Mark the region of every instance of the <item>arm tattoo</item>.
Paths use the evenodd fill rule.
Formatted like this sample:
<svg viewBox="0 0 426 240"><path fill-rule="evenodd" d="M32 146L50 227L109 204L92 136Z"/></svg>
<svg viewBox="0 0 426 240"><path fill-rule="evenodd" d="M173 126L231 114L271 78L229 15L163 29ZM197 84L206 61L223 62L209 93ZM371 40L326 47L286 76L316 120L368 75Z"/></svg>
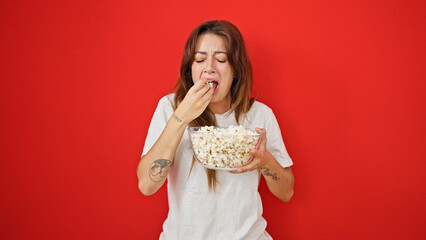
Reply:
<svg viewBox="0 0 426 240"><path fill-rule="evenodd" d="M262 167L260 167L260 169L262 173L265 176L271 176L273 180L278 181L280 179L277 175L276 173L270 173L268 168ZM263 170L265 171L262 172L262 170Z"/></svg>
<svg viewBox="0 0 426 240"><path fill-rule="evenodd" d="M151 180L155 182L159 182L163 181L166 176L167 178L167 175L171 165L171 161L166 159L157 159L159 160L155 160L151 165L149 169L149 176Z"/></svg>

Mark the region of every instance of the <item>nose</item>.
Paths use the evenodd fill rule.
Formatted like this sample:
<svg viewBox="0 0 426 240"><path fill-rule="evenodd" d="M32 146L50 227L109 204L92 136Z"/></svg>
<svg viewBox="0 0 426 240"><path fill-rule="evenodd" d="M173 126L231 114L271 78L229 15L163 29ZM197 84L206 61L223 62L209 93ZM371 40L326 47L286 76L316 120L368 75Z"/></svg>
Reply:
<svg viewBox="0 0 426 240"><path fill-rule="evenodd" d="M204 71L203 69L203 73L208 74L216 73L215 72L215 68L213 58L208 58L210 59L206 59L207 63L207 66L206 64Z"/></svg>

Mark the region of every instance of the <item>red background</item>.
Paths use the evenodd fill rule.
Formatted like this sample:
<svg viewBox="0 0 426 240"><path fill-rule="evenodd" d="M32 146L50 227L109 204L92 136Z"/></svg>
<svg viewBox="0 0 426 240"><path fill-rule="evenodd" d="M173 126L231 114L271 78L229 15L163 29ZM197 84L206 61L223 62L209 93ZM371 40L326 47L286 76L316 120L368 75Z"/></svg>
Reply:
<svg viewBox="0 0 426 240"><path fill-rule="evenodd" d="M244 35L254 68L255 88L259 100L270 106L278 118L288 150L294 162L295 195L289 203L281 202L270 194L263 181L260 189L264 202L264 215L268 222L267 231L277 239L426 239L426 191L424 174L426 154L425 75L426 1L331 0L313 1L217 1L168 1L4 1L0 2L1 153L0 239L157 239L167 212L166 187L153 196L145 197L137 189L136 169L151 117L159 99L170 91L177 78L183 46L191 30L200 22L210 19L226 19L236 24Z"/></svg>

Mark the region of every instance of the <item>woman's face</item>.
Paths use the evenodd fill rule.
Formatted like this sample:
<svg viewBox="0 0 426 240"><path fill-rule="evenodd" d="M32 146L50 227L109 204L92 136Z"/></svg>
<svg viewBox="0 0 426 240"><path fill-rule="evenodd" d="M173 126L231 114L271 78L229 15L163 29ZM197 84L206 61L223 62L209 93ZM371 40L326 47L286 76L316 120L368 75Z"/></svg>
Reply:
<svg viewBox="0 0 426 240"><path fill-rule="evenodd" d="M234 73L233 69L228 60L225 42L222 37L211 33L199 35L195 53L195 59L192 65L192 78L194 83L201 80L206 81L213 81L213 97L209 105L215 113L219 113L227 111L229 109L231 101L230 89L233 81Z"/></svg>

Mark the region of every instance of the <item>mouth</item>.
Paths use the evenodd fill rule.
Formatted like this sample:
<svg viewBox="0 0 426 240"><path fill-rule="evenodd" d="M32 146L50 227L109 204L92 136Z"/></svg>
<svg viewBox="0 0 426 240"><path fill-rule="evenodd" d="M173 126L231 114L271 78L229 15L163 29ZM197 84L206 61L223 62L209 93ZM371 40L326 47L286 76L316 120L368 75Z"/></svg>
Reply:
<svg viewBox="0 0 426 240"><path fill-rule="evenodd" d="M213 80L208 80L207 82L213 89L213 95L216 93L219 88L219 83L215 80L211 79Z"/></svg>

